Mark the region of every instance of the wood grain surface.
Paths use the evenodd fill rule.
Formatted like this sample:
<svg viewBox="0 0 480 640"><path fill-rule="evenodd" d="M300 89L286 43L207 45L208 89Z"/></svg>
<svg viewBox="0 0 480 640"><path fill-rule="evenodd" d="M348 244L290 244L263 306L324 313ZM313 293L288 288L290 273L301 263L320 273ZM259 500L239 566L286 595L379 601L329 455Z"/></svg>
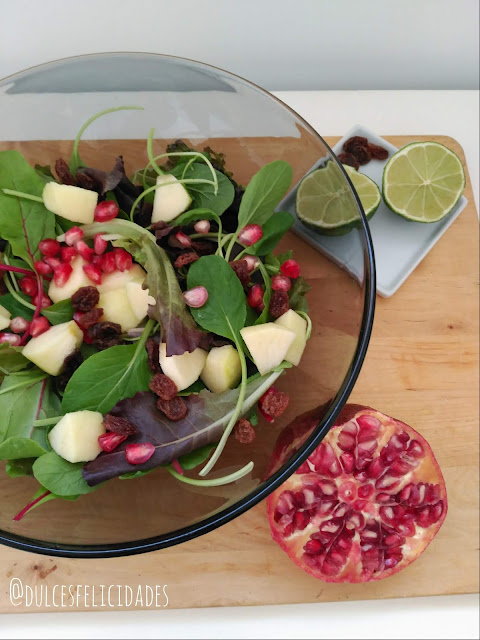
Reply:
<svg viewBox="0 0 480 640"><path fill-rule="evenodd" d="M299 603L467 593L478 591L478 434L479 430L478 219L468 176L465 195L469 201L467 207L396 294L387 300L378 297L373 335L365 363L350 400L373 406L410 424L421 432L431 444L445 476L449 500L449 513L440 533L420 559L401 573L387 580L363 585L333 585L318 581L299 570L270 538L264 502L216 531L176 547L144 555L102 560L77 560L45 557L0 547L0 612L38 611L38 608L14 607L9 599L9 583L12 578L20 578L25 585L109 585L166 584L170 608ZM455 140L441 136L385 136L398 147L417 139L439 141L452 149L464 160L462 149ZM67 143L49 142L40 148L38 143L2 143L2 148L36 144L38 163L49 162L58 157L59 146ZM302 266L314 278L318 253L302 244ZM63 610L41 606L43 611ZM326 138L331 146L337 138Z"/></svg>

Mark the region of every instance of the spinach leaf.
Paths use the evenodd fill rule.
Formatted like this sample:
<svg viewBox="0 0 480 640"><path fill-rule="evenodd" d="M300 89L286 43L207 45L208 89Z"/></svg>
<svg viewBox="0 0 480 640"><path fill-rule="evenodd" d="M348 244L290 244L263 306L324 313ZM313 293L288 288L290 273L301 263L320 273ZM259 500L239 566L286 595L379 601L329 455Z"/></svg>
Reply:
<svg viewBox="0 0 480 640"><path fill-rule="evenodd" d="M22 349L18 347L13 347L7 343L2 343L0 346L0 380L3 373L4 374L11 374L23 370L32 363L22 355Z"/></svg>
<svg viewBox="0 0 480 640"><path fill-rule="evenodd" d="M156 469L147 469L149 470L137 471L133 471L125 473L119 476L118 476L120 480L130 479L134 479L140 477L142 477L150 473Z"/></svg>
<svg viewBox="0 0 480 640"><path fill-rule="evenodd" d="M50 306L42 310L42 314L47 318L52 325L56 325L70 321L73 317L74 309L71 302L71 299L65 299Z"/></svg>
<svg viewBox="0 0 480 640"><path fill-rule="evenodd" d="M2 238L10 243L13 254L23 259L31 266L40 256L38 245L41 240L55 235L55 215L46 209L43 203L4 194L2 189L6 188L41 197L43 192L44 182L18 151L0 151L0 226Z"/></svg>
<svg viewBox="0 0 480 640"><path fill-rule="evenodd" d="M285 161L277 160L262 167L252 178L247 186L239 208L238 224L239 230L248 224L255 224L264 225L285 195L289 188L292 180L293 174L291 165Z"/></svg>
<svg viewBox="0 0 480 640"><path fill-rule="evenodd" d="M308 303L306 299L306 294L311 288L311 287L304 278L300 276L294 281L289 293L290 307L296 311L302 311L308 313L309 308Z"/></svg>
<svg viewBox="0 0 480 640"><path fill-rule="evenodd" d="M264 264L269 274L274 275L278 274L280 270L280 263L277 257L272 253L268 253L264 258Z"/></svg>
<svg viewBox="0 0 480 640"><path fill-rule="evenodd" d="M286 261L293 258L293 252L292 250L288 250L288 251L278 255L277 258L279 262L280 265L284 263Z"/></svg>
<svg viewBox="0 0 480 640"><path fill-rule="evenodd" d="M66 386L62 402L62 409L64 413L82 410L94 410L105 414L123 398L130 398L140 391L147 391L152 374L147 363L147 353L144 347L146 338L139 340L136 344L117 346L99 352L89 358L76 370Z"/></svg>
<svg viewBox="0 0 480 640"><path fill-rule="evenodd" d="M181 467L185 470L190 470L198 466L208 459L209 455L215 447L215 445L209 444L195 450L190 453L183 456L178 459Z"/></svg>
<svg viewBox="0 0 480 640"><path fill-rule="evenodd" d="M193 201L195 208L206 208L212 210L220 215L232 204L235 194L234 186L230 180L221 172L215 170L216 175L218 182L218 189L217 194L215 194L213 185L208 183L185 184L185 187L188 191ZM169 172L179 179L185 178L185 179L212 180L212 174L210 168L202 162L193 162L184 174L185 167L183 163L178 164Z"/></svg>
<svg viewBox="0 0 480 640"><path fill-rule="evenodd" d="M14 478L25 476L30 476L34 474L32 468L35 459L27 458L29 459L19 459L11 461L9 459L6 463L5 468L6 473L9 477Z"/></svg>
<svg viewBox="0 0 480 640"><path fill-rule="evenodd" d="M262 228L263 234L260 240L245 251L246 253L258 256L264 256L272 251L276 246L280 240L296 221L290 212L280 211L271 216L264 224Z"/></svg>
<svg viewBox="0 0 480 640"><path fill-rule="evenodd" d="M69 497L76 496L88 493L93 490L86 482L83 477L82 472L83 463L72 463L60 457L59 455L52 451L38 458L33 465L33 472L35 477L43 487L60 497Z"/></svg>
<svg viewBox="0 0 480 640"><path fill-rule="evenodd" d="M5 308L11 313L12 317L20 316L24 318L29 321L33 318L33 310L25 306L15 297L10 293L6 293L0 297L0 304ZM31 302L29 298L24 294L18 291L16 295L26 302Z"/></svg>
<svg viewBox="0 0 480 640"><path fill-rule="evenodd" d="M206 388L200 378L199 378L187 388L177 393L179 394L176 395L183 396L187 396L193 393L198 393L204 389Z"/></svg>
<svg viewBox="0 0 480 640"><path fill-rule="evenodd" d="M52 181L55 181L55 178L52 172L50 165L43 165L35 164L34 169L38 176L42 179L45 184Z"/></svg>
<svg viewBox="0 0 480 640"><path fill-rule="evenodd" d="M245 326L251 326L255 324L258 318L258 316L255 310L247 304L246 309L246 315Z"/></svg>
<svg viewBox="0 0 480 640"><path fill-rule="evenodd" d="M6 377L0 388L0 443L12 437L30 438L36 441L44 450L48 448L44 429L33 428L33 423L39 412L46 386L46 375L38 369L34 368L29 370L17 372Z"/></svg>
<svg viewBox="0 0 480 640"><path fill-rule="evenodd" d="M221 224L220 218L218 214L210 209L204 208L195 208L180 214L177 218L172 221L172 224L180 226L185 226L199 220L215 220L219 224Z"/></svg>
<svg viewBox="0 0 480 640"><path fill-rule="evenodd" d="M191 312L198 324L208 331L238 342L240 329L244 326L246 315L245 295L240 281L233 270L224 259L219 256L210 255L202 257L191 265L188 272L187 281L189 289L202 285L208 290L208 300L201 308L192 308Z"/></svg>
<svg viewBox="0 0 480 640"><path fill-rule="evenodd" d="M14 460L26 458L36 458L47 453L47 450L37 442L29 438L21 437L9 437L0 444L0 459L5 460Z"/></svg>
<svg viewBox="0 0 480 640"><path fill-rule="evenodd" d="M44 419L56 416L62 415L61 404L59 396L53 391L51 381L47 380L41 405L38 412L37 419ZM35 427L39 430L45 427Z"/></svg>

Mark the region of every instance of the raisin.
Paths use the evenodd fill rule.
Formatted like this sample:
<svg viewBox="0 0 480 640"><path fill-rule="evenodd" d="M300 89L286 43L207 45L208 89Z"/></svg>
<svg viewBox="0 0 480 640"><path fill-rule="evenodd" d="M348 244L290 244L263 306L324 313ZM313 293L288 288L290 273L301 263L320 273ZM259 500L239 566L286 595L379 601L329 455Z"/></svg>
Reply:
<svg viewBox="0 0 480 640"><path fill-rule="evenodd" d="M199 259L199 257L196 253L192 251L188 251L179 255L174 262L174 268L179 269L192 263Z"/></svg>
<svg viewBox="0 0 480 640"><path fill-rule="evenodd" d="M193 240L191 246L191 247L199 256L210 255L214 254L216 250L216 244L205 240Z"/></svg>
<svg viewBox="0 0 480 640"><path fill-rule="evenodd" d="M272 418L276 418L283 414L283 412L287 409L289 402L289 397L287 393L271 388L264 394L259 402L260 407L262 412Z"/></svg>
<svg viewBox="0 0 480 640"><path fill-rule="evenodd" d="M380 160L385 160L388 158L389 154L388 150L378 145L372 144L373 143L368 143L367 147L371 154L372 158Z"/></svg>
<svg viewBox="0 0 480 640"><path fill-rule="evenodd" d="M75 186L76 182L69 168L67 162L62 158L58 158L55 164L55 171L57 175L60 182L65 185Z"/></svg>
<svg viewBox="0 0 480 640"><path fill-rule="evenodd" d="M90 326L87 331L87 335L94 345L101 350L120 344L122 342L121 331L121 326L116 323L105 321L99 322Z"/></svg>
<svg viewBox="0 0 480 640"><path fill-rule="evenodd" d="M137 434L139 430L136 426L126 419L119 416L114 416L108 413L103 420L105 426L107 430L123 436L128 436Z"/></svg>
<svg viewBox="0 0 480 640"><path fill-rule="evenodd" d="M84 330L89 329L93 325L97 324L102 316L104 309L96 307L85 313L80 316L77 321L78 325Z"/></svg>
<svg viewBox="0 0 480 640"><path fill-rule="evenodd" d="M79 289L72 295L71 299L72 305L77 311L82 312L87 312L92 310L98 303L100 295L96 287L92 286L84 286Z"/></svg>
<svg viewBox="0 0 480 640"><path fill-rule="evenodd" d="M149 387L151 391L152 391L163 400L167 401L171 400L175 397L178 392L178 389L174 381L163 373L157 373L150 382Z"/></svg>
<svg viewBox="0 0 480 640"><path fill-rule="evenodd" d="M239 260L235 260L228 263L234 271L243 286L246 286L250 281L250 271L246 260L241 259Z"/></svg>
<svg viewBox="0 0 480 640"><path fill-rule="evenodd" d="M251 423L245 418L241 418L235 425L233 433L236 440L243 444L249 444L253 442L256 436L255 431Z"/></svg>
<svg viewBox="0 0 480 640"><path fill-rule="evenodd" d="M63 369L62 373L57 377L57 385L58 389L62 391L66 388L67 384L74 373L84 361L83 356L79 350L76 350L66 357L64 362Z"/></svg>
<svg viewBox="0 0 480 640"><path fill-rule="evenodd" d="M77 186L88 190L97 191L97 183L93 178L86 174L80 171L76 171L75 178Z"/></svg>
<svg viewBox="0 0 480 640"><path fill-rule="evenodd" d="M352 147L351 152L356 159L360 165L365 165L370 161L372 157L371 153L366 146L357 145Z"/></svg>
<svg viewBox="0 0 480 640"><path fill-rule="evenodd" d="M288 294L284 291L272 291L269 307L269 311L273 318L278 318L288 311L290 307Z"/></svg>
<svg viewBox="0 0 480 640"><path fill-rule="evenodd" d="M161 373L161 368L159 362L159 345L157 341L153 338L148 338L146 342L145 346L147 353L147 359L149 368L156 373Z"/></svg>
<svg viewBox="0 0 480 640"><path fill-rule="evenodd" d="M339 153L338 160L343 164L348 165L358 170L360 165L359 164L357 160L353 154L345 152L344 152L340 154Z"/></svg>
<svg viewBox="0 0 480 640"><path fill-rule="evenodd" d="M186 404L183 398L177 396L170 400L162 400L160 397L157 402L157 408L164 413L167 418L172 421L177 421L183 419L187 414L188 409Z"/></svg>
<svg viewBox="0 0 480 640"><path fill-rule="evenodd" d="M346 141L343 146L343 150L346 152L353 153L352 149L357 146L361 146L365 147L368 145L368 141L366 137L360 136L353 136Z"/></svg>

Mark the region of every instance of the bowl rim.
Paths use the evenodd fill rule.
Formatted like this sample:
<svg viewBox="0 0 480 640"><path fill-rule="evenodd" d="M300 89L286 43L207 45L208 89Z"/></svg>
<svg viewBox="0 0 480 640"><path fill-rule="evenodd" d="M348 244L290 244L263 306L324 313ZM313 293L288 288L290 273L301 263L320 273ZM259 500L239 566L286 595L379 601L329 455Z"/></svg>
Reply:
<svg viewBox="0 0 480 640"><path fill-rule="evenodd" d="M354 196L361 218L361 227L365 241L364 307L358 341L351 363L340 388L330 403L330 407L323 419L324 425L318 424L306 442L278 471L248 494L233 504L217 513L195 523L168 533L139 540L110 544L87 545L61 544L18 535L0 530L0 543L13 548L43 555L72 558L101 558L122 557L159 550L182 543L214 530L244 513L264 499L290 477L315 449L329 431L347 401L357 379L365 358L373 327L376 297L376 279L374 250L367 220L361 203L351 181L338 158L320 134L301 116L287 104L265 89L243 77L217 66L191 59L173 55L145 52L112 51L64 57L29 67L0 79L0 83L12 80L26 72L47 67L62 62L119 55L130 56L148 56L191 63L217 71L241 81L272 99L297 118L308 132L319 139L340 169Z"/></svg>

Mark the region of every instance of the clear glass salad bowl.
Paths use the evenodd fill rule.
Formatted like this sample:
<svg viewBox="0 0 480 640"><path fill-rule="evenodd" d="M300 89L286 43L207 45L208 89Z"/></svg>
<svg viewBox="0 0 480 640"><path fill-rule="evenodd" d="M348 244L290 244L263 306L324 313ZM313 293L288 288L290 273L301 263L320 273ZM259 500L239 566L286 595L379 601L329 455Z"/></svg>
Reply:
<svg viewBox="0 0 480 640"><path fill-rule="evenodd" d="M286 234L276 251L292 249L311 288L307 297L314 331L299 366L288 370L275 385L290 395L289 409L272 424L260 419L254 443L245 446L231 437L213 475L225 475L253 460L253 471L239 481L222 486L198 487L178 482L163 469L134 480L113 480L96 492L73 501L51 500L17 523L11 519L31 497L38 485L31 477L8 478L0 461L0 542L22 550L68 557L105 557L141 553L177 544L215 529L254 506L291 475L321 441L348 398L364 360L373 322L375 295L375 274L372 244L361 204L345 172L324 140L298 114L264 90L228 72L190 60L154 54L116 53L84 56L56 61L23 71L0 82L3 127L0 133L0 149L19 149L31 164L53 164L59 156L68 157L79 126L98 111L124 105L140 105L144 110L122 110L93 122L81 143L82 158L96 167L110 169L116 156L123 155L128 172L146 165L145 141L151 128L155 128L155 148L163 150L167 143L181 138L200 150L207 146L226 154L226 165L240 184L247 184L252 175L267 163L281 158L293 165L293 186L315 166L328 161L338 167L336 191L342 206L354 210L359 224L349 235L352 255L361 256L362 272L353 276L310 246L292 230ZM279 470L267 479L265 475L278 435L296 416L324 404L324 415L313 433ZM285 207L293 199L287 195Z"/></svg>

